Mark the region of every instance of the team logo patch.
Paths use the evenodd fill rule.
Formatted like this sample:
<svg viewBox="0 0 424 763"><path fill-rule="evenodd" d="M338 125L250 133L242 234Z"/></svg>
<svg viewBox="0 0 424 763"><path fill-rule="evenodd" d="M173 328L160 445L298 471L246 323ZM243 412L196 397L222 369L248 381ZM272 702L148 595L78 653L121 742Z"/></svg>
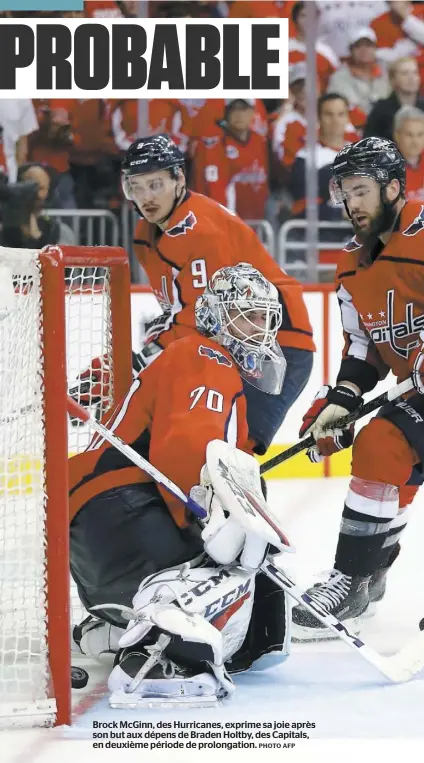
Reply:
<svg viewBox="0 0 424 763"><path fill-rule="evenodd" d="M351 238L353 239L349 240L343 250L348 252L357 250L357 249L361 248L362 245L355 239L357 238Z"/></svg>
<svg viewBox="0 0 424 763"><path fill-rule="evenodd" d="M392 289L387 292L386 303L386 310L382 310L379 314L385 320L369 322L363 316L363 323L375 345L388 343L392 350L398 355L406 360L414 348L418 346L418 339L411 339L418 335L424 328L424 314L414 315L414 304L411 302L405 305L405 319L395 322L395 290ZM372 318L372 313L366 316Z"/></svg>
<svg viewBox="0 0 424 763"><path fill-rule="evenodd" d="M212 360L216 360L219 365L225 365L228 367L232 367L232 362L222 353L220 351L213 348L201 345L198 351L199 355L207 357Z"/></svg>
<svg viewBox="0 0 424 763"><path fill-rule="evenodd" d="M235 159L239 157L239 151L236 146L228 145L225 150L226 156L230 159Z"/></svg>
<svg viewBox="0 0 424 763"><path fill-rule="evenodd" d="M186 234L188 230L192 230L197 223L197 219L191 210L186 217L169 230L165 231L167 235L171 237L175 237Z"/></svg>
<svg viewBox="0 0 424 763"><path fill-rule="evenodd" d="M212 137L205 137L203 138L203 142L207 149L208 148L212 148L215 146L219 143L219 136L216 136Z"/></svg>
<svg viewBox="0 0 424 763"><path fill-rule="evenodd" d="M419 215L415 218L413 222L408 228L403 231L403 235L408 236L414 236L422 230L424 229L424 205L422 205Z"/></svg>

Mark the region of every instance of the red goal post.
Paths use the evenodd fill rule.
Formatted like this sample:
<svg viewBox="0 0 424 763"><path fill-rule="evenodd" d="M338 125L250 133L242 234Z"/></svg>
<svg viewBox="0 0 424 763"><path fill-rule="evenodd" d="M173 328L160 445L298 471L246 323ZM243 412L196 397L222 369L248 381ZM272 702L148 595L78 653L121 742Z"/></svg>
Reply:
<svg viewBox="0 0 424 763"><path fill-rule="evenodd" d="M89 433L85 427L74 427L67 417L67 391L85 368L90 375L92 358L103 357L108 367L107 394L102 402L103 411L124 395L131 383L131 332L130 277L128 258L123 249L111 247L66 247L50 246L41 251L0 248L0 596L2 603L0 626L0 724L4 726L69 724L71 715L70 660L70 609L76 602L75 594L70 596L68 498L68 454L82 450L88 443Z"/></svg>

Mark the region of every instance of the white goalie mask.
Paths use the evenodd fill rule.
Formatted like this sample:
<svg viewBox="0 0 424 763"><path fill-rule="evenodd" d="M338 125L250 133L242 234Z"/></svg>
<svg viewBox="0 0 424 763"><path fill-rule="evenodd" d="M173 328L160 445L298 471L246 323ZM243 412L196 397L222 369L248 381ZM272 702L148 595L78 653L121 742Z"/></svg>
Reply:
<svg viewBox="0 0 424 763"><path fill-rule="evenodd" d="M206 336L211 337L228 350L239 369L242 378L263 392L276 395L281 392L286 370L286 360L276 340L277 334L282 322L282 310L277 289L257 270L247 263L239 263L239 265L221 268L213 274L202 296L197 299L195 309L196 324L199 331Z"/></svg>

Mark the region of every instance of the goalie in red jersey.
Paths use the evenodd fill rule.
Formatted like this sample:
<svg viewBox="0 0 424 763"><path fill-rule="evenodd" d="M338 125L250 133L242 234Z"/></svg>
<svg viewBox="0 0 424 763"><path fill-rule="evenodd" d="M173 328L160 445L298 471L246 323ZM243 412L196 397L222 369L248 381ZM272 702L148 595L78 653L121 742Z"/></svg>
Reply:
<svg viewBox="0 0 424 763"><path fill-rule="evenodd" d="M352 476L343 511L333 571L327 581L313 586L308 592L312 599L352 628L360 626L360 617L384 596L387 572L399 553L399 539L407 522L409 505L423 481L424 445L424 205L405 201L405 160L393 142L378 138L367 138L343 148L334 161L330 188L333 202L344 205L355 231L355 237L348 242L338 265L336 283L345 340L343 355L335 387L322 388L305 416L300 435L313 434L317 444L308 452L311 460L318 460L353 444ZM354 439L352 426L345 429L335 428L335 421L361 406L363 394L372 390L391 370L400 382L412 375L415 389L407 398L387 403ZM294 635L305 640L332 637L316 619L299 606L293 609Z"/></svg>
<svg viewBox="0 0 424 763"><path fill-rule="evenodd" d="M215 495L206 463L207 445L214 439L249 452L244 382L274 399L282 390L285 366L276 338L283 316L276 288L247 263L218 270L197 300L195 311L196 330L170 344L134 382L125 398L107 414L104 424L205 507L207 515L203 528L178 500L96 434L86 451L70 459L70 566L82 602L88 610L97 605L97 619L90 617L73 631L82 652L96 657L117 654L109 682L110 691L123 694L139 671L140 684L127 697L129 702L183 702L195 697L210 702L235 690L229 672L244 671L266 654L279 663L287 657L289 640L286 594L258 570L269 547L257 533L246 532ZM161 636L173 636L165 650ZM253 486L254 469L246 472ZM128 625L128 607L132 607L132 619ZM257 465L254 457L248 456L249 464Z"/></svg>

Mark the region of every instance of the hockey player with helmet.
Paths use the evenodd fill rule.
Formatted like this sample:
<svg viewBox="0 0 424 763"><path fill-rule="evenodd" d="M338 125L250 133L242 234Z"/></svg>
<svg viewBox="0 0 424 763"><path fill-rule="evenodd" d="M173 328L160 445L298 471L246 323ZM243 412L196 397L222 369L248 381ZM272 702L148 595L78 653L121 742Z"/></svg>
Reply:
<svg viewBox="0 0 424 763"><path fill-rule="evenodd" d="M283 321L277 337L287 363L287 372L281 394L272 398L247 383L244 387L247 403L249 431L252 447L257 454L265 453L286 415L306 384L311 372L314 347L311 328L300 284L283 272L262 245L254 232L238 217L216 202L202 195L187 190L184 169L184 155L167 135L157 135L139 139L129 149L122 166L123 186L126 198L134 204L142 219L136 228L134 250L150 281L151 286L164 312L149 328L140 361L144 366L154 361L163 349L179 338L195 332L194 304L213 273L222 267L245 262L258 269L277 288L283 312Z"/></svg>
<svg viewBox="0 0 424 763"><path fill-rule="evenodd" d="M405 160L392 141L372 137L344 147L334 160L331 186L332 202L344 205L356 233L348 243L339 262L336 279L345 343L335 387L322 387L304 417L300 435L313 434L317 444L307 453L313 462L353 444L352 476L343 511L333 570L326 582L316 584L308 592L312 599L352 628L359 625L359 617L384 596L387 572L399 553L399 539L407 522L409 506L423 480L424 444L424 205L405 201ZM354 439L352 426L345 429L334 428L334 423L341 417L356 410L362 403L362 395L372 390L391 370L402 382L412 374L415 390L404 399L387 403ZM297 605L293 610L293 633L297 638L308 640L331 636L317 620Z"/></svg>
<svg viewBox="0 0 424 763"><path fill-rule="evenodd" d="M205 463L207 444L216 438L247 452L249 448L244 381L273 398L280 394L286 365L276 339L283 318L276 288L247 263L217 271L195 305L196 330L170 344L157 359L135 379L126 397L106 416L104 423L133 448L205 507L208 513L203 528L176 499L96 434L85 452L70 458L70 569L85 608L101 607L73 633L83 653L97 656L117 652L109 683L110 691L125 694L136 675L143 675L129 701L183 701L194 696L212 699L227 696L235 689L229 673L246 670L263 655L276 651L278 660L286 658L288 640L286 595L258 571L269 543L246 532L216 497ZM131 622L124 611L132 607ZM163 637L171 642L163 649Z"/></svg>

